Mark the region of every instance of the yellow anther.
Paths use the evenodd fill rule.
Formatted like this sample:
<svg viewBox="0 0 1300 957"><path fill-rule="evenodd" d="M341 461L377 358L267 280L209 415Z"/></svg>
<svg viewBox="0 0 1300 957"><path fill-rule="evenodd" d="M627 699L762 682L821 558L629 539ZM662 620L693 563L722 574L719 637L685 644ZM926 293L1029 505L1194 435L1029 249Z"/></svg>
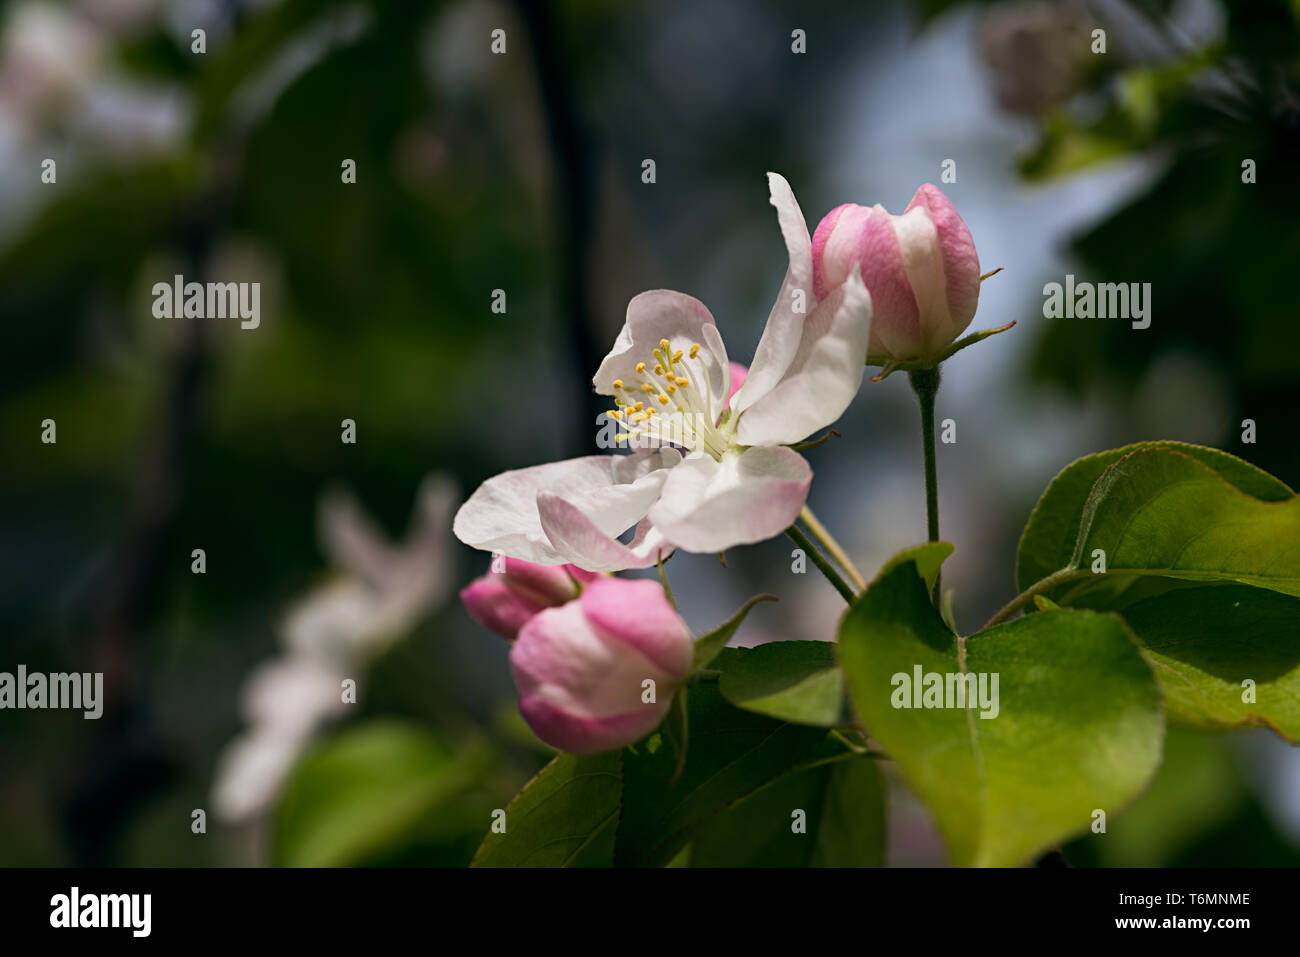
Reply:
<svg viewBox="0 0 1300 957"><path fill-rule="evenodd" d="M667 405L669 400L668 395L662 393L657 397L662 405Z"/></svg>
<svg viewBox="0 0 1300 957"><path fill-rule="evenodd" d="M623 388L623 383L621 379L617 379L613 381L612 385L614 389L618 390Z"/></svg>
<svg viewBox="0 0 1300 957"><path fill-rule="evenodd" d="M673 384L669 383L666 387L666 392L671 395L671 394L675 393L677 387Z"/></svg>
<svg viewBox="0 0 1300 957"><path fill-rule="evenodd" d="M638 401L633 407L632 405L632 411L639 412L643 410L644 406L643 402Z"/></svg>
<svg viewBox="0 0 1300 957"><path fill-rule="evenodd" d="M673 362L679 362L682 360L683 352L679 349L673 354L672 359Z"/></svg>
<svg viewBox="0 0 1300 957"><path fill-rule="evenodd" d="M645 414L648 416L653 416L656 411L654 407L651 407L647 409Z"/></svg>
<svg viewBox="0 0 1300 957"><path fill-rule="evenodd" d="M695 358L699 352L700 346L699 344L692 344L689 354L691 358Z"/></svg>
<svg viewBox="0 0 1300 957"><path fill-rule="evenodd" d="M689 385L689 380L685 377L676 377L674 381L679 386L685 387Z"/></svg>
<svg viewBox="0 0 1300 957"><path fill-rule="evenodd" d="M636 365L635 369L638 374L642 374L645 372L646 366L645 362L641 362Z"/></svg>
<svg viewBox="0 0 1300 957"><path fill-rule="evenodd" d="M652 394L657 391L652 384L648 383L643 383L641 388L643 392Z"/></svg>
<svg viewBox="0 0 1300 957"><path fill-rule="evenodd" d="M630 418L633 423L639 423L646 420L649 416L645 413L637 413Z"/></svg>
<svg viewBox="0 0 1300 957"><path fill-rule="evenodd" d="M615 408L615 410L611 410L608 414L612 417L617 420L623 420L623 413Z"/></svg>
<svg viewBox="0 0 1300 957"><path fill-rule="evenodd" d="M665 374L664 366L660 365L656 365L654 369L655 375L661 376Z"/></svg>
<svg viewBox="0 0 1300 957"><path fill-rule="evenodd" d="M666 354L670 348L670 344L668 339L664 338L660 340L659 346Z"/></svg>

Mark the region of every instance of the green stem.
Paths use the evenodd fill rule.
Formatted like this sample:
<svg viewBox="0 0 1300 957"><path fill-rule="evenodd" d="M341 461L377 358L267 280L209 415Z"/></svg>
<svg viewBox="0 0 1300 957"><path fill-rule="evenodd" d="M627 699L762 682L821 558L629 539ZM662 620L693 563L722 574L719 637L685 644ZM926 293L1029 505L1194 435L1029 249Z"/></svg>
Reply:
<svg viewBox="0 0 1300 957"><path fill-rule="evenodd" d="M675 600L670 584L665 571L662 553L660 553L657 563L657 567L660 580L666 596L671 606L676 610L677 606Z"/></svg>
<svg viewBox="0 0 1300 957"><path fill-rule="evenodd" d="M919 400L921 415L926 493L928 541L939 542L937 473L935 437L935 401L940 382L939 366L909 372L909 380ZM940 579L937 575L931 599L935 606L939 607L941 590Z"/></svg>
<svg viewBox="0 0 1300 957"><path fill-rule="evenodd" d="M801 530L793 525L786 530L786 534L801 548L819 570L836 589L846 601L851 604L855 596L854 592L835 570L831 564Z"/></svg>
<svg viewBox="0 0 1300 957"><path fill-rule="evenodd" d="M832 558L843 568L858 591L865 590L866 581L841 546L806 504L801 510L800 517L814 537L820 541Z"/></svg>
<svg viewBox="0 0 1300 957"><path fill-rule="evenodd" d="M1035 596L1056 586L1092 574L1088 569L1065 568L1051 574L1040 580L1010 601L991 618L981 630L985 630L1008 619L1018 611L1029 605Z"/></svg>

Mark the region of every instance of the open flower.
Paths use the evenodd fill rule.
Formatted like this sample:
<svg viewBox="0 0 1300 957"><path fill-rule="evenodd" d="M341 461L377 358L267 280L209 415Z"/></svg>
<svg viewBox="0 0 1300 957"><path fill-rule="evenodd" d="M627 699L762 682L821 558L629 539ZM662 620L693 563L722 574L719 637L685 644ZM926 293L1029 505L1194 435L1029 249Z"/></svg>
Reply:
<svg viewBox="0 0 1300 957"><path fill-rule="evenodd" d="M812 245L803 215L785 178L769 173L771 197L790 256L786 277L742 386L732 392L732 367L712 316L702 302L678 292L659 290L639 294L628 305L626 323L592 380L597 393L613 399L611 415L635 452L629 455L596 455L507 472L486 481L460 509L453 524L456 535L468 545L545 565L570 563L595 572L648 566L677 547L694 552L714 552L776 536L792 523L806 501L812 474L806 459L788 447L832 423L843 413L860 386L871 318L871 299L856 270L822 298L813 289ZM633 528L630 542L619 538Z"/></svg>
<svg viewBox="0 0 1300 957"><path fill-rule="evenodd" d="M510 654L513 675L520 692L520 712L534 732L549 745L577 754L591 754L633 743L658 726L667 712L678 686L690 675L694 652L693 637L657 582L602 577L584 586L581 596L559 607L545 609L526 622Z"/></svg>

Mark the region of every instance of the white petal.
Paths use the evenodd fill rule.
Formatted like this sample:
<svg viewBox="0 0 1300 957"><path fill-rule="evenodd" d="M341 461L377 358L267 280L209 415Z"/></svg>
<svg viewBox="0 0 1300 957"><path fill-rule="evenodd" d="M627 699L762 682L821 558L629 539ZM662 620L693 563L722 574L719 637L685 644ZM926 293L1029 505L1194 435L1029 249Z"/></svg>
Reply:
<svg viewBox="0 0 1300 957"><path fill-rule="evenodd" d="M279 734L272 728L257 727L233 740L218 758L214 774L213 795L214 807L218 817L226 821L237 822L251 818L269 809L293 766L306 745L308 740Z"/></svg>
<svg viewBox="0 0 1300 957"><path fill-rule="evenodd" d="M673 552L675 547L646 520L641 520L631 543L625 546L615 536L601 531L591 519L575 506L556 495L542 493L539 497L539 509L543 526L554 543L562 561L593 572L614 572L634 568L650 567Z"/></svg>
<svg viewBox="0 0 1300 957"><path fill-rule="evenodd" d="M322 495L318 507L318 533L324 551L334 567L372 585L379 585L389 576L396 561L396 550L386 535L350 492L342 488L332 488Z"/></svg>
<svg viewBox="0 0 1300 957"><path fill-rule="evenodd" d="M541 526L562 562L574 564L589 571L615 571L654 565L662 553L665 558L673 549L660 534L641 521L658 497L671 468L681 461L680 453L671 448L651 452L609 457L613 484L579 493L541 490L536 499ZM622 533L637 524L637 532L629 546L616 540Z"/></svg>
<svg viewBox="0 0 1300 957"><path fill-rule="evenodd" d="M691 552L717 552L736 545L752 543L774 537L791 525L805 502L813 473L804 458L790 449L757 447L725 454L720 462L705 453L692 453L670 472L659 500L647 516L654 527L676 545Z"/></svg>
<svg viewBox="0 0 1300 957"><path fill-rule="evenodd" d="M310 659L321 662L342 662L350 666L355 660L362 638L377 627L382 602L379 591L355 578L350 577L329 582L313 590L293 605L282 624L281 631L286 646L297 659Z"/></svg>
<svg viewBox="0 0 1300 957"><path fill-rule="evenodd" d="M629 456L598 455L552 463L503 473L484 482L457 513L453 529L457 537L470 546L547 566L574 561L570 541L558 548L544 529L539 508L541 500L562 499L574 504L598 532L612 538L636 524L654 501L667 474L666 467L680 460L673 449L655 452L639 452Z"/></svg>
<svg viewBox="0 0 1300 957"><path fill-rule="evenodd" d="M242 691L241 709L250 724L269 727L286 736L306 736L327 718L346 709L339 692L341 679L348 676L346 668L309 658L292 655L265 662L258 666L246 681Z"/></svg>
<svg viewBox="0 0 1300 957"><path fill-rule="evenodd" d="M855 396L861 384L870 332L871 299L856 266L852 275L810 314L803 328L803 338L781 381L744 412L738 423L738 441L745 445L781 445L800 441L837 420Z"/></svg>
<svg viewBox="0 0 1300 957"><path fill-rule="evenodd" d="M799 347L806 316L815 309L817 302L813 289L813 268L810 237L804 217L788 182L779 174L769 172L770 203L777 209L779 225L788 250L789 264L784 281L755 352L746 381L731 400L731 408L741 410L747 408L772 389L785 373Z"/></svg>
<svg viewBox="0 0 1300 957"><path fill-rule="evenodd" d="M656 362L653 353L663 339L668 339L672 350L681 349L688 353L692 344L708 345L700 354L708 369L710 393L725 396L729 372L727 359L710 312L698 299L670 290L652 290L638 295L629 302L625 323L611 351L602 362L593 379L593 385L597 394L614 395L613 381L621 380L635 390L635 381L652 379L650 375L636 373L635 366L642 361L652 368ZM688 363L688 376L693 375Z"/></svg>

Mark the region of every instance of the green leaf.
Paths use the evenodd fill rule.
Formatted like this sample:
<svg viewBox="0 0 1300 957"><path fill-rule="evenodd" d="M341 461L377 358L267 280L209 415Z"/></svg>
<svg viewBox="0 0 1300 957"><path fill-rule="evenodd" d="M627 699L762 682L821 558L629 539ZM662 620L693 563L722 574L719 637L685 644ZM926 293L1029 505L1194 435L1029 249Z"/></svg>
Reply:
<svg viewBox="0 0 1300 957"><path fill-rule="evenodd" d="M666 865L689 840L696 827L783 775L822 763L846 758L852 753L824 730L786 723L732 707L722 697L714 680L700 680L691 685L688 700L689 749L684 769L675 783L676 759L672 748L665 745L659 733L624 751L623 806L618 829L615 859L619 865L656 866ZM744 651L726 648L719 657L724 673Z"/></svg>
<svg viewBox="0 0 1300 957"><path fill-rule="evenodd" d="M719 691L730 703L740 708L799 724L832 727L846 723L846 708L842 675L836 661L833 643L817 641L783 641L767 643L751 649L723 672L719 680Z"/></svg>
<svg viewBox="0 0 1300 957"><path fill-rule="evenodd" d="M964 640L952 635L930 603L928 590L913 566L900 566L873 584L845 615L838 646L852 703L872 735L896 761L908 783L933 813L956 865L1018 866L1090 824L1095 808L1113 815L1140 793L1158 766L1163 729L1159 692L1148 665L1117 616L1070 609L1028 616ZM986 675L985 692L992 692L992 674L999 676L995 707L901 708L918 668L925 675Z"/></svg>
<svg viewBox="0 0 1300 957"><path fill-rule="evenodd" d="M1123 616L1147 648L1165 697L1166 710L1171 717L1196 725L1236 727L1268 727L1293 744L1300 743L1300 599L1245 585L1184 587L1137 603L1124 610ZM1243 701L1244 680L1252 681L1254 701Z"/></svg>
<svg viewBox="0 0 1300 957"><path fill-rule="evenodd" d="M930 542L903 550L888 560L877 575L877 580L900 565L913 563L929 589L933 590L943 563L954 552L954 545L946 542Z"/></svg>
<svg viewBox="0 0 1300 957"><path fill-rule="evenodd" d="M613 843L617 824L622 783L622 752L614 751L591 756L560 754L541 770L505 808L505 833L489 831L472 862L473 867L543 867L610 866L613 861Z"/></svg>
<svg viewBox="0 0 1300 957"><path fill-rule="evenodd" d="M693 835L690 860L691 867L808 867L813 857L832 772L831 766L820 766L779 778L702 825ZM794 829L796 812L802 812L806 830L797 834ZM862 763L875 764L865 758Z"/></svg>
<svg viewBox="0 0 1300 957"><path fill-rule="evenodd" d="M761 594L750 599L728 620L712 631L700 637L696 642L693 669L698 670L707 666L715 659L743 622L750 610L760 601L777 601L776 597L769 594Z"/></svg>
<svg viewBox="0 0 1300 957"><path fill-rule="evenodd" d="M1171 726L1164 745L1161 768L1148 790L1116 820L1107 820L1105 832L1085 834L1064 851L1073 863L1079 851L1095 856L1099 865L1109 867L1165 867L1173 865L1181 852L1193 847L1238 814L1250 797L1228 735L1181 730Z"/></svg>
<svg viewBox="0 0 1300 957"><path fill-rule="evenodd" d="M1113 464L1098 480L1086 503L1074 552L1065 567L1076 570L1085 583L1114 575L1140 575L1203 582L1235 582L1300 596L1300 496L1272 502L1254 498L1191 455L1166 449L1139 449ZM1098 548L1105 552L1106 576L1092 575L1088 568Z"/></svg>
<svg viewBox="0 0 1300 957"><path fill-rule="evenodd" d="M873 758L855 758L786 775L758 791L698 829L692 841L691 867L734 867L879 866L883 865L885 830L885 791L883 778ZM797 812L802 812L802 830L796 830Z"/></svg>
<svg viewBox="0 0 1300 957"><path fill-rule="evenodd" d="M374 721L345 731L314 749L298 765L285 790L275 816L272 857L278 865L297 867L346 866L360 863L399 844L420 819L469 786L487 761L482 751L456 756L423 728L394 721Z"/></svg>
<svg viewBox="0 0 1300 957"><path fill-rule="evenodd" d="M1129 446L1081 458L1065 468L1049 485L1032 512L1019 543L1017 558L1017 589L1022 591L1068 564L1073 554L1086 503L1095 484L1105 471L1126 456L1140 449L1164 449L1182 452L1214 470L1223 480L1251 496L1267 501L1280 501L1293 497L1293 491L1274 477L1239 458L1214 449L1174 442L1149 442Z"/></svg>
<svg viewBox="0 0 1300 957"><path fill-rule="evenodd" d="M874 758L863 757L832 764L832 775L822 812L823 817L818 833L818 841L812 864L819 867L883 867L885 854L887 793L885 780Z"/></svg>

